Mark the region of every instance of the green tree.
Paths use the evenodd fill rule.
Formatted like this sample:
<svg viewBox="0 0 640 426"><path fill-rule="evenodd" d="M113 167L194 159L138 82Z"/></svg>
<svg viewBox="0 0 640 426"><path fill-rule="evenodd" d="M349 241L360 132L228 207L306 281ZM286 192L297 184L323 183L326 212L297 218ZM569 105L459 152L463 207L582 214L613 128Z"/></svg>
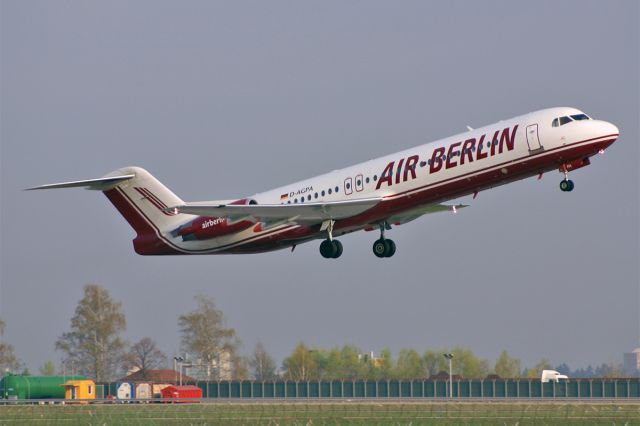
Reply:
<svg viewBox="0 0 640 426"><path fill-rule="evenodd" d="M393 360L391 350L388 348L384 348L381 352L378 358L369 363L369 373L368 377L372 379L388 379L392 378L393 374Z"/></svg>
<svg viewBox="0 0 640 426"><path fill-rule="evenodd" d="M283 361L283 368L285 371L285 377L290 380L296 380L296 381L317 379L319 376L318 365L317 367L316 359L312 352L304 343L300 342L294 349L290 356Z"/></svg>
<svg viewBox="0 0 640 426"><path fill-rule="evenodd" d="M552 369L552 367L550 363L547 359L543 358L533 367L526 370L526 377L529 378L540 378L542 374L542 371L546 369Z"/></svg>
<svg viewBox="0 0 640 426"><path fill-rule="evenodd" d="M237 363L239 359L236 353L238 344L235 338L235 329L226 327L223 312L217 309L213 298L203 295L198 295L194 298L197 305L196 309L186 314L179 316L178 323L181 332L183 349L194 357L201 367L194 369L196 376L210 378L206 372L214 371L214 379L231 378L237 370Z"/></svg>
<svg viewBox="0 0 640 426"><path fill-rule="evenodd" d="M448 371L448 363L442 354L447 351L436 351L428 350L423 354L422 361L425 372L426 378L437 374L441 371Z"/></svg>
<svg viewBox="0 0 640 426"><path fill-rule="evenodd" d="M39 369L39 374L43 376L51 376L55 375L55 365L52 360L47 360Z"/></svg>
<svg viewBox="0 0 640 426"><path fill-rule="evenodd" d="M139 341L131 345L123 360L123 370L126 372L132 370L136 370L141 371L142 377L145 378L148 370L157 369L167 365L167 356L157 347L157 343L152 339L148 337L144 337Z"/></svg>
<svg viewBox="0 0 640 426"><path fill-rule="evenodd" d="M84 297L79 301L74 315L71 320L71 330L59 337L56 343L56 349L64 353L64 362L72 364L79 374L86 375L99 382L109 381L115 379L115 373L122 360L125 344L120 335L126 328L126 320L121 308L121 303L113 300L106 289L94 284L89 284L84 286Z"/></svg>
<svg viewBox="0 0 640 426"><path fill-rule="evenodd" d="M477 357L470 349L462 347L455 347L450 351L444 351L453 353L454 356L452 366L453 364L453 373L462 375L465 378L484 378L489 372L489 364L487 360Z"/></svg>
<svg viewBox="0 0 640 426"><path fill-rule="evenodd" d="M249 361L249 365L252 371L253 377L257 380L261 381L266 380L273 380L276 376L276 367L275 362L271 356L266 350L261 342L258 342Z"/></svg>
<svg viewBox="0 0 640 426"><path fill-rule="evenodd" d="M422 378L426 375L423 366L423 361L418 353L413 349L402 349L398 354L398 358L396 362L395 376L399 378Z"/></svg>
<svg viewBox="0 0 640 426"><path fill-rule="evenodd" d="M503 378L519 378L521 373L521 364L519 359L513 358L509 356L506 350L503 350L500 355L496 361L494 369L495 373L499 376Z"/></svg>
<svg viewBox="0 0 640 426"><path fill-rule="evenodd" d="M350 379L363 378L366 374L367 369L365 364L361 359L360 355L361 351L354 346L348 345L344 345L340 351L340 365L341 363L340 374L343 379Z"/></svg>
<svg viewBox="0 0 640 426"><path fill-rule="evenodd" d="M20 361L15 354L13 346L0 340L0 374L4 374L5 371L16 372L20 369L21 365ZM0 339L4 333L5 324L0 318Z"/></svg>

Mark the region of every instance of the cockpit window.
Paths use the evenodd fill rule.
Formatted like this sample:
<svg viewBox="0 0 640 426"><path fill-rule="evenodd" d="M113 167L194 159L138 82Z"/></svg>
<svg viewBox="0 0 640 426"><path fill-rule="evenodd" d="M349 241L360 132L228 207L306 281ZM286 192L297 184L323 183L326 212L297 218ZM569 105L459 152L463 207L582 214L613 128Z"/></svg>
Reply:
<svg viewBox="0 0 640 426"><path fill-rule="evenodd" d="M584 114L579 114L575 115L571 115L571 118L577 121L584 120L588 120L591 118Z"/></svg>
<svg viewBox="0 0 640 426"><path fill-rule="evenodd" d="M552 121L552 127L557 127L572 122L572 121L591 120L591 118L587 115L583 113L579 114L577 114L569 116L565 116L556 118Z"/></svg>
<svg viewBox="0 0 640 426"><path fill-rule="evenodd" d="M574 120L567 116L564 116L559 118L560 124L561 126L565 124L569 123Z"/></svg>

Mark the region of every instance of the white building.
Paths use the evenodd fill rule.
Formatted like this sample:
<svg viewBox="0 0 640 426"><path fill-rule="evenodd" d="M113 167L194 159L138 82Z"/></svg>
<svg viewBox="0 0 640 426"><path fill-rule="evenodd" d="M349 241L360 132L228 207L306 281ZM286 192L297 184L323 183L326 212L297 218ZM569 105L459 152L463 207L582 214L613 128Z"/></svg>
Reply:
<svg viewBox="0 0 640 426"><path fill-rule="evenodd" d="M626 376L636 377L640 375L640 347L631 352L623 354L623 371Z"/></svg>

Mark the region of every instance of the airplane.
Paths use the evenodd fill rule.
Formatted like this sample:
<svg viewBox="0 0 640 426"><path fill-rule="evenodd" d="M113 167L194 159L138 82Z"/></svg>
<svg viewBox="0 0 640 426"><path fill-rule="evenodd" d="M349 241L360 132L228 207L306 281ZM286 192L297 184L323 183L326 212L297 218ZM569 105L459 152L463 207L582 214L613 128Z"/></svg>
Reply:
<svg viewBox="0 0 640 426"><path fill-rule="evenodd" d="M575 184L568 178L569 172L590 164L590 157L603 152L619 137L619 129L609 122L594 119L576 108L556 107L537 111L475 129L468 126L466 132L315 177L239 199L196 202L185 202L141 167L125 167L99 178L37 186L27 190L76 187L102 191L135 231L134 250L141 255L223 254L256 253L295 247L302 243L322 238L319 248L322 257L337 259L343 252L343 244L336 238L360 230L379 230L380 236L373 244L373 253L380 258L391 258L396 251L396 244L384 234L394 226L407 223L427 214L445 211L455 212L466 205L444 203L468 195L476 196L480 191L537 175L539 180L544 173L557 169L564 176L559 185L562 191L571 192Z"/></svg>

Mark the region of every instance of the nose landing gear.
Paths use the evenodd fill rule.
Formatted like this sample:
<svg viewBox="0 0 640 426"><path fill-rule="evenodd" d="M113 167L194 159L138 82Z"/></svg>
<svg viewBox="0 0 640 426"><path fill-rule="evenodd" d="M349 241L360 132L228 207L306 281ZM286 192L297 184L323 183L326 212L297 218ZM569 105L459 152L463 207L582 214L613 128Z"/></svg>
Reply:
<svg viewBox="0 0 640 426"><path fill-rule="evenodd" d="M572 180L568 179L568 172L565 167L563 171L561 168L561 170L564 174L564 179L561 181L559 186L561 191L566 192L571 192L574 188L574 184Z"/></svg>
<svg viewBox="0 0 640 426"><path fill-rule="evenodd" d="M379 225L381 234L380 238L374 242L373 247L373 251L374 255L380 258L391 257L395 254L396 250L396 246L393 240L384 238L384 233L385 229L391 229L386 221Z"/></svg>
<svg viewBox="0 0 640 426"><path fill-rule="evenodd" d="M562 192L571 192L574 188L574 184L572 180L566 179L561 181L559 186Z"/></svg>

